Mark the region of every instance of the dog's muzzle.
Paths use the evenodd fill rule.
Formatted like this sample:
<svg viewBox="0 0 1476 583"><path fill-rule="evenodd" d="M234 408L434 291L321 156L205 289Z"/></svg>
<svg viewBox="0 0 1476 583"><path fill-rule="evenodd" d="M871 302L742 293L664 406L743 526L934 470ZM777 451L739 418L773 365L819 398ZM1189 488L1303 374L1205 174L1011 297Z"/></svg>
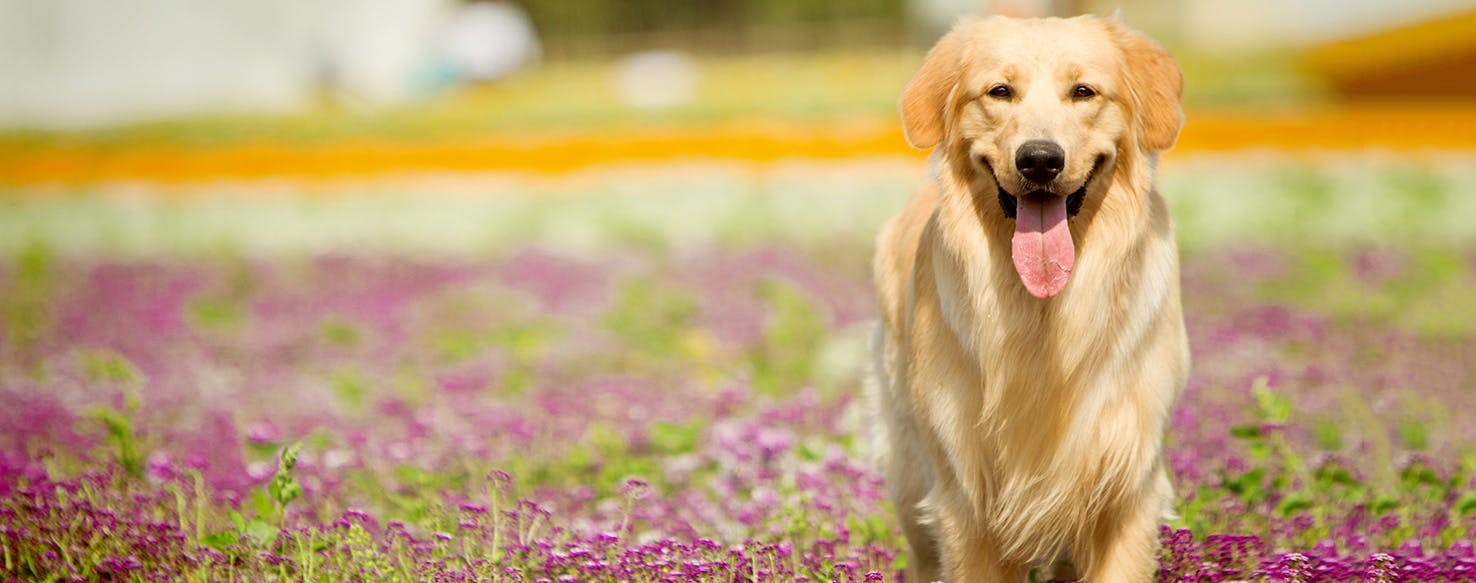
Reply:
<svg viewBox="0 0 1476 583"><path fill-rule="evenodd" d="M1079 189L1067 195L1066 202L1066 209L1069 217L1074 217L1080 212L1087 190L1105 164L1107 159L1105 155L1099 155L1089 173ZM1007 218L1016 219L1017 200L1016 196L1011 194L1002 187L996 175L995 180L998 190L998 200L1001 208ZM1043 191L1037 191L1041 194L1050 195ZM1035 192L1026 194L1037 194Z"/></svg>

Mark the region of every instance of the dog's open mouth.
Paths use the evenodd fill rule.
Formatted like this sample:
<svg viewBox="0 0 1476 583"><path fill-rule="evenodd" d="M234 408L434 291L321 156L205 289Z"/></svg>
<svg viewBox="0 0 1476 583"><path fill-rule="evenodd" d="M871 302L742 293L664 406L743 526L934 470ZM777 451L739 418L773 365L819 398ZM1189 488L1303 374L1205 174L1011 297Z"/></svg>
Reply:
<svg viewBox="0 0 1476 583"><path fill-rule="evenodd" d="M1030 294L1039 298L1050 298L1059 294L1068 281L1075 260L1074 245L1067 220L1079 212L1088 188L1105 162L1105 156L1100 156L1078 190L1064 196L1042 190L1031 191L1021 196L1011 195L1000 186L999 201L1007 216L1015 219L1016 227L1012 242L1012 259L1022 283Z"/></svg>
<svg viewBox="0 0 1476 583"><path fill-rule="evenodd" d="M1065 196L1067 213L1069 217L1075 217L1079 212L1084 201L1087 189L1107 161L1106 155L1099 155L1080 188ZM998 197L999 203L1006 217L1013 219L1017 217L1017 197L1011 194L1002 187L998 187ZM1026 195L1035 194L1050 196L1051 194L1045 191L1034 191ZM997 176L995 182L999 184Z"/></svg>

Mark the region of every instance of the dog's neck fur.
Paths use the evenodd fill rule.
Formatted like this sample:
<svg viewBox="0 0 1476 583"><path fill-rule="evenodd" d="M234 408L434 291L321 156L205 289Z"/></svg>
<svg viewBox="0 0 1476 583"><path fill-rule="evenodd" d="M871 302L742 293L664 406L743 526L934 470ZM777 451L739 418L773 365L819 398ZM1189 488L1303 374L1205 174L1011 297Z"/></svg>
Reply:
<svg viewBox="0 0 1476 583"><path fill-rule="evenodd" d="M1137 373L1136 350L1148 336L1181 330L1176 272L1177 256L1167 210L1151 184L1157 155L1120 151L1109 182L1095 187L1070 225L1078 259L1066 289L1054 299L1029 298L1012 265L1010 241L1014 225L999 208L993 179L978 176L962 148L935 156L939 199L934 221L941 234L922 244L933 246L932 272L939 288L953 288L939 295L941 314L965 351L959 358L977 364L978 395L960 396L977 405L980 454L963 459L993 460L962 479L978 479L970 489L985 495L973 501L978 516L991 516L1007 553L1021 559L1043 559L1087 536L1096 508L1074 508L1084 500L1109 505L1143 487L1157 465L1156 448L1172 396L1147 408L1122 406L1117 384ZM1160 428L1141 435L1116 429L1142 423L1134 411L1158 411L1152 425ZM1064 491L1060 483L1080 488L1084 481L1060 476L1081 471L1102 476L1090 492ZM1113 300L1154 306L1146 310L1125 310ZM1031 305L1039 309L1002 311L1001 305ZM1122 278L1120 273L1148 273L1147 279ZM1003 303L998 298L1007 294L1022 296ZM1011 444L1008 452L996 444Z"/></svg>

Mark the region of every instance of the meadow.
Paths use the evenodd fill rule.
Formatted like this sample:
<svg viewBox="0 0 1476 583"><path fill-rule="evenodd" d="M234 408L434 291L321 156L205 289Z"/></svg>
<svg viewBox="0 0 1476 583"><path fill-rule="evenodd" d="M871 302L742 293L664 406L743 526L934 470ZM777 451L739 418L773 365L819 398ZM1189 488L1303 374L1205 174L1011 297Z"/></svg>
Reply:
<svg viewBox="0 0 1476 583"><path fill-rule="evenodd" d="M868 266L874 230L923 171L915 160L592 170L567 178L423 178L375 185L264 183L8 192L0 208L0 579L22 581L894 581L908 557L868 450L874 427L860 395L866 336L876 313ZM1271 153L1170 157L1161 181L1180 222L1185 310L1195 364L1165 439L1179 517L1163 526L1160 581L1460 581L1476 579L1476 280L1476 172L1468 157L1363 155L1295 159Z"/></svg>

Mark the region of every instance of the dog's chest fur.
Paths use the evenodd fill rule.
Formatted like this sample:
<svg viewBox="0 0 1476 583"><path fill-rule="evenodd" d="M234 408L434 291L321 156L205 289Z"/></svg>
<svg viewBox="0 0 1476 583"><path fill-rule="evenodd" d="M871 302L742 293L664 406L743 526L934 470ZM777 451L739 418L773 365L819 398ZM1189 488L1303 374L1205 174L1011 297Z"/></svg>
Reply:
<svg viewBox="0 0 1476 583"><path fill-rule="evenodd" d="M914 275L912 354L929 354L928 359L910 363L914 406L932 435L935 453L949 462L939 479L953 480L968 500L927 500L926 505L966 505L1007 556L1020 561L1047 559L1079 542L1113 514L1119 501L1132 499L1151 486L1162 420L1172 399L1171 381L1153 387L1155 375L1139 370L1141 362L1155 360L1140 352L1165 343L1150 341L1154 335L1183 333L1177 311L1160 309L1178 294L1172 279L1176 262L1171 243L1149 237L1127 243L1084 240L1077 271L1066 293L1047 302L1026 300L1009 262L1008 247L977 226L950 214L945 203L924 231ZM1139 275L1130 279L1118 276L1124 271ZM941 325L916 325L930 319ZM1127 311L1119 303L1139 307Z"/></svg>

